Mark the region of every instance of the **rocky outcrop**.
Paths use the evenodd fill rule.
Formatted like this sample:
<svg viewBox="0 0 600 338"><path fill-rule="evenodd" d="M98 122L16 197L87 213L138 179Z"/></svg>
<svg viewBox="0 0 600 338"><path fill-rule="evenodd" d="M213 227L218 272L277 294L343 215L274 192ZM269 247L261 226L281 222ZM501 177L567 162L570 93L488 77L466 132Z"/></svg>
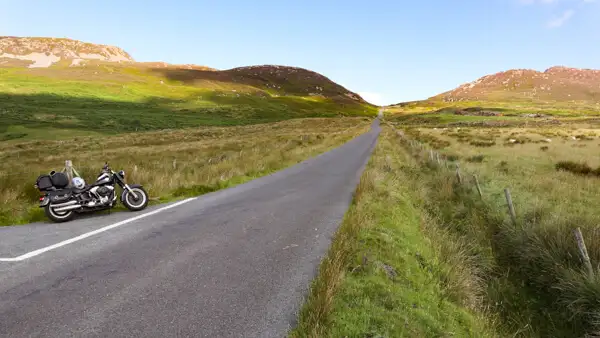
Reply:
<svg viewBox="0 0 600 338"><path fill-rule="evenodd" d="M60 38L6 37L0 37L0 59L7 59L20 60L29 62L28 68L37 68L48 67L60 61L66 60L74 66L80 65L87 60L95 60L111 62L133 62L134 60L128 53L118 47L88 43L75 40Z"/></svg>

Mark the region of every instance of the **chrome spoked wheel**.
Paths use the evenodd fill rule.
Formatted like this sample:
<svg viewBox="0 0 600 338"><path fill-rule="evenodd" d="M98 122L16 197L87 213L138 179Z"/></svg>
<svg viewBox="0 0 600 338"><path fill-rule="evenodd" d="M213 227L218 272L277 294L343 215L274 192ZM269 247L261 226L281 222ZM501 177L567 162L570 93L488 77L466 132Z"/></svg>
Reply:
<svg viewBox="0 0 600 338"><path fill-rule="evenodd" d="M139 187L133 187L130 191L125 193L125 196L123 202L128 209L132 211L137 211L145 209L148 203L148 194L143 188Z"/></svg>

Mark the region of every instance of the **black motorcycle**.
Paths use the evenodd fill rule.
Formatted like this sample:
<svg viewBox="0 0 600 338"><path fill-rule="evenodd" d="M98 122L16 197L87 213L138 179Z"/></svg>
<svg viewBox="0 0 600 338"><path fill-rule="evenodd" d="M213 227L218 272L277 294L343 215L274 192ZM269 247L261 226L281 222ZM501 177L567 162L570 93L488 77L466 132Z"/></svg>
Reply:
<svg viewBox="0 0 600 338"><path fill-rule="evenodd" d="M73 186L65 173L52 171L47 175L40 175L36 182L36 187L43 195L40 199L40 207L44 208L48 218L55 222L65 222L73 219L76 213L80 213L111 209L116 205L117 197L115 185L119 185L122 190L121 201L130 211L139 211L145 209L148 204L148 194L141 185L134 184L130 185L125 182L125 171L114 172L106 163L95 183L86 186L83 180L74 179Z"/></svg>

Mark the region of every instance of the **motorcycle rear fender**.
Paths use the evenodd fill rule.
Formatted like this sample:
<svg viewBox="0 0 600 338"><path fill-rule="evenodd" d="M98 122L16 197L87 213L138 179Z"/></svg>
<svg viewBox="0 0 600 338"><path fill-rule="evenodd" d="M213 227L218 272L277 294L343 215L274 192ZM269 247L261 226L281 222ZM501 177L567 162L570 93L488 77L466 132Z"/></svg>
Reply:
<svg viewBox="0 0 600 338"><path fill-rule="evenodd" d="M128 192L128 191L125 187L122 192L121 199L122 203L125 199L126 195ZM132 184L128 186L131 188L143 188L143 186L138 184Z"/></svg>
<svg viewBox="0 0 600 338"><path fill-rule="evenodd" d="M40 207L42 208L49 204L50 200L49 196L45 195L47 196L42 197L44 198L40 201Z"/></svg>

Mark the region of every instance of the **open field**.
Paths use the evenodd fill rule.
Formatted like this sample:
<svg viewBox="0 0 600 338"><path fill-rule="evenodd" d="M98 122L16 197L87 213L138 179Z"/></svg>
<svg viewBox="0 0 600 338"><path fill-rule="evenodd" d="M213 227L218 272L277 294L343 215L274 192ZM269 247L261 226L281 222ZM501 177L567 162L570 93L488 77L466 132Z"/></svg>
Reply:
<svg viewBox="0 0 600 338"><path fill-rule="evenodd" d="M524 337L535 336L576 337L600 332L600 291L597 266L600 262L600 234L597 230L600 216L595 207L600 201L596 169L600 164L597 154L600 144L600 126L594 121L562 121L558 124L527 127L523 125L506 125L502 127L466 126L440 126L438 121L411 126L393 118L392 123L406 134L408 138L422 142L430 149L437 149L444 158L450 160L450 171L437 167L437 159L431 162L427 151L416 150L416 154L424 163L425 173L421 178L424 204L437 215L447 229L467 241L475 243L471 253L478 259L485 286L479 294L485 300L491 312L497 315L502 329ZM588 276L584 269L573 232L576 227L581 227L596 276ZM513 225L508 214L504 188L510 188L518 222ZM456 186L455 163L459 163L466 186ZM477 195L471 174L477 174L483 193L483 201Z"/></svg>
<svg viewBox="0 0 600 338"><path fill-rule="evenodd" d="M523 101L496 101L492 100L482 101L473 101L445 102L437 100L424 100L404 103L386 107L386 111L391 114L397 114L442 113L471 108L479 108L499 112L506 116L518 116L524 114L538 113L558 117L573 117L600 116L600 104L592 103L585 101L535 101L531 100Z"/></svg>
<svg viewBox="0 0 600 338"><path fill-rule="evenodd" d="M312 285L310 294L300 314L298 327L291 333L292 337L492 337L497 334L484 316L484 305L475 293L481 286L472 267L466 265L468 244L437 225L437 220L423 209L417 182L410 183L421 170L419 163L403 150L391 128L384 127L375 151L357 189L353 203L335 237L327 257L322 262L319 275Z"/></svg>
<svg viewBox="0 0 600 338"><path fill-rule="evenodd" d="M34 69L15 67L0 68L0 140L25 139L53 139L89 133L113 134L127 132L196 127L203 125L223 126L252 124L278 121L295 118L355 116L375 116L376 108L357 101L337 92L343 89L332 82L327 82L313 73L305 72L315 78L291 78L295 73L290 73L289 78L280 78L266 70L256 76L251 69L240 75L236 72L228 77L216 72L190 69L156 68L142 64L124 64L91 62L85 66L75 67L63 65ZM315 89L315 84L320 85L323 95ZM312 90L317 91L315 95L305 92Z"/></svg>
<svg viewBox="0 0 600 338"><path fill-rule="evenodd" d="M32 187L38 175L63 168L65 159L71 159L79 173L88 181L94 180L104 162L108 161L112 168L125 169L128 181L143 184L155 200L167 200L200 194L237 184L291 165L335 147L368 130L372 119L356 117L331 119L300 119L267 124L231 127L206 127L155 132L129 133L113 136L83 136L64 140L46 141L12 141L0 143L0 225L31 222L43 219L43 212L36 205L39 192Z"/></svg>

